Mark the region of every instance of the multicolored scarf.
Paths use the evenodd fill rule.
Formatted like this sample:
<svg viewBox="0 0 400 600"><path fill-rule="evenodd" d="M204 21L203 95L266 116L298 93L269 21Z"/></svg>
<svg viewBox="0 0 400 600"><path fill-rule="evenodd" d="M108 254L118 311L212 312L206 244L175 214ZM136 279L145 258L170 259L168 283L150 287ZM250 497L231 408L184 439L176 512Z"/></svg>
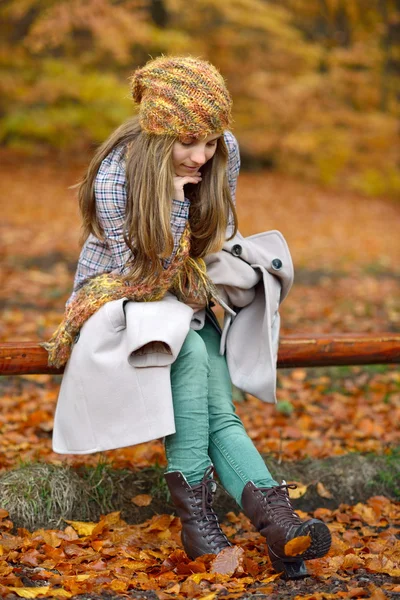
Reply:
<svg viewBox="0 0 400 600"><path fill-rule="evenodd" d="M84 323L100 308L109 301L125 298L135 301L154 301L161 300L169 290L180 300L184 301L190 297L206 304L212 297L217 298L217 291L214 285L207 275L205 262L201 258L194 259L190 257L190 229L188 224L181 237L180 244L174 259L170 265L161 274L156 285L152 287L147 284L139 282L134 284L130 284L120 276L107 273L94 277L81 287L71 302L67 305L64 318L48 342L41 344L48 352L48 364L58 368L64 366L70 357L74 341Z"/></svg>

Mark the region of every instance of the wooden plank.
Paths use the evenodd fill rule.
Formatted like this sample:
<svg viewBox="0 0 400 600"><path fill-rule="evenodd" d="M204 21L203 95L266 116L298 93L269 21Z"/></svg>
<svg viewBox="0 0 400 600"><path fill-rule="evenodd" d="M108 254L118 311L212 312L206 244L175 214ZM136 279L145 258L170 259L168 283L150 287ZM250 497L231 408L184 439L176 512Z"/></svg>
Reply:
<svg viewBox="0 0 400 600"><path fill-rule="evenodd" d="M286 336L281 338L279 347L278 364L279 368L290 367L333 366L348 365L381 364L400 363L400 334L384 333L375 333L373 334L331 334L303 336Z"/></svg>
<svg viewBox="0 0 400 600"><path fill-rule="evenodd" d="M291 367L332 366L347 365L378 364L400 363L400 334L384 333L376 334L342 334L302 335L281 336L278 358L278 368ZM47 366L47 352L35 342L11 342L0 344L0 375L45 374L53 374L62 373L62 369L55 369Z"/></svg>

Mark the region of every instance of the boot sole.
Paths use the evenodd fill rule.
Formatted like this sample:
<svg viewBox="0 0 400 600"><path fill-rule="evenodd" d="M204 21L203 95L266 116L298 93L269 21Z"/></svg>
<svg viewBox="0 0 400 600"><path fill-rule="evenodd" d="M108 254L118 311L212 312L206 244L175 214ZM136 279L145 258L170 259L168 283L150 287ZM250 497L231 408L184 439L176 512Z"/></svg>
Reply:
<svg viewBox="0 0 400 600"><path fill-rule="evenodd" d="M300 559L290 561L288 560L278 558L271 552L269 552L269 556L273 567L276 572L282 574L283 579L287 580L292 579L302 579L309 576L309 574L306 568L304 561Z"/></svg>
<svg viewBox="0 0 400 600"><path fill-rule="evenodd" d="M299 537L309 535L312 541L310 547L302 554L295 557L284 557L275 555L273 551L268 547L269 556L273 567L277 573L282 573L283 579L300 579L309 576L304 561L319 558L327 554L330 548L332 539L328 527L322 522L318 520L312 520L304 524L304 527L297 531Z"/></svg>
<svg viewBox="0 0 400 600"><path fill-rule="evenodd" d="M304 531L299 534L302 535L310 535L312 541L310 547L301 555L297 558L304 560L308 560L322 557L327 554L331 546L332 540L330 532L327 526L321 521L312 519L305 524Z"/></svg>

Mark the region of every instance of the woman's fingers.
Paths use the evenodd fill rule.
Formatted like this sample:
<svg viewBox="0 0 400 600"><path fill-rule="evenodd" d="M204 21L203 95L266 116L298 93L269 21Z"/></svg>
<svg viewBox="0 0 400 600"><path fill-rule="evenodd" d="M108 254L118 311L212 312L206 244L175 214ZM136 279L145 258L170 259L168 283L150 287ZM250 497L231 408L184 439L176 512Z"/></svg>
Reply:
<svg viewBox="0 0 400 600"><path fill-rule="evenodd" d="M192 308L194 312L197 312L205 308L205 305L188 303L187 305Z"/></svg>
<svg viewBox="0 0 400 600"><path fill-rule="evenodd" d="M201 174L192 174L194 175L186 176L182 176L184 177L178 176L174 177L174 187L181 189L183 189L183 186L187 184L188 183L193 183L195 184L200 182L202 178L201 179Z"/></svg>
<svg viewBox="0 0 400 600"><path fill-rule="evenodd" d="M198 184L202 180L200 172L198 172L192 175L182 176L177 176L173 177L174 190L175 194L174 195L175 199L180 200L184 200L184 186L189 183L194 184Z"/></svg>

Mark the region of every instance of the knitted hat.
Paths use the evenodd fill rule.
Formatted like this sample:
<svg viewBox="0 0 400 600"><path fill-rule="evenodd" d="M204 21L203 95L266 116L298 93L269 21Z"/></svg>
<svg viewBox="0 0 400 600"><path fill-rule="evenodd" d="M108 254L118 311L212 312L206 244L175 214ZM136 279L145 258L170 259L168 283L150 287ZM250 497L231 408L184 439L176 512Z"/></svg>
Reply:
<svg viewBox="0 0 400 600"><path fill-rule="evenodd" d="M223 132L231 124L231 111L232 101L223 78L217 69L208 62L192 57L162 56L148 62L145 66L136 70L130 79L133 99L140 104L139 117L142 129L148 133L190 137L195 138Z"/></svg>

